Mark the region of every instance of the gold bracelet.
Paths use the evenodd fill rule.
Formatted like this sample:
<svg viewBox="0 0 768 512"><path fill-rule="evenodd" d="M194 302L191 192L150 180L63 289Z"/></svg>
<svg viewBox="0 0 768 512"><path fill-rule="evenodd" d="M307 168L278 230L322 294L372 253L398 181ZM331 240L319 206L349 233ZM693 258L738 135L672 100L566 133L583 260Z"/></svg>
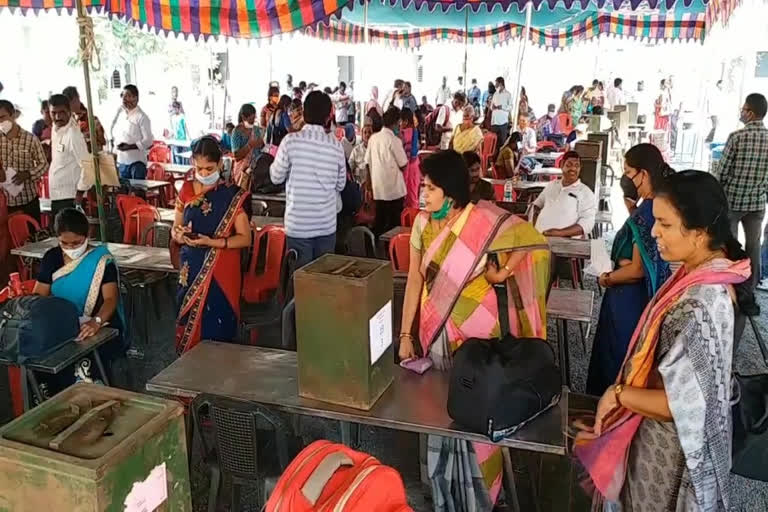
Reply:
<svg viewBox="0 0 768 512"><path fill-rule="evenodd" d="M405 337L411 339L413 339L413 337L411 334L407 333L400 333L399 338L401 339Z"/></svg>
<svg viewBox="0 0 768 512"><path fill-rule="evenodd" d="M618 405L622 405L623 406L621 402L620 397L624 389L624 384L620 383L615 385L614 389L615 399Z"/></svg>

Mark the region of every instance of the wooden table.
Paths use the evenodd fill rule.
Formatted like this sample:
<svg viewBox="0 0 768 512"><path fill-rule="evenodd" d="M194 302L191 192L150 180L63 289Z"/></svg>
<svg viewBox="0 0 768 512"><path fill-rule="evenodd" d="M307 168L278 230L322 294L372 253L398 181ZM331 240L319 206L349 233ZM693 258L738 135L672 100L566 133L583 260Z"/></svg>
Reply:
<svg viewBox="0 0 768 512"><path fill-rule="evenodd" d="M431 370L421 376L396 366L394 370L395 380L369 412L300 397L298 393L297 374L297 352L225 343L205 341L183 355L147 383L146 390L171 397L190 399L201 393L206 393L268 405L285 412L420 433L439 435L480 442L491 443L488 438L480 434L466 431L449 417L446 408L450 373ZM496 444L502 446L544 453L563 455L567 454L567 441L564 435L570 399L574 394L565 389L559 404L535 419L511 436Z"/></svg>
<svg viewBox="0 0 768 512"><path fill-rule="evenodd" d="M570 387L569 345L568 338L567 321L575 321L587 325L586 335L582 330L583 340L588 336L592 319L594 292L585 290L575 289L551 288L547 303L547 317L556 320L559 358L562 382L565 386Z"/></svg>
<svg viewBox="0 0 768 512"><path fill-rule="evenodd" d="M99 353L99 348L107 342L113 340L119 335L119 331L113 328L106 327L101 329L94 335L80 342L69 342L51 354L40 359L30 359L19 365L22 378L22 398L25 411L29 409L29 385L31 384L34 395L41 404L44 400L35 372L55 375L66 369L82 358L92 355L103 383L109 387L109 380ZM6 359L0 358L0 364L8 366L15 366L17 362Z"/></svg>
<svg viewBox="0 0 768 512"><path fill-rule="evenodd" d="M550 163L548 164L554 165L557 159L564 155L564 152L538 152L522 156L529 157L541 162L544 164Z"/></svg>
<svg viewBox="0 0 768 512"><path fill-rule="evenodd" d="M411 233L411 227L397 226L383 233L379 237L379 242L384 244L388 244L395 236L401 233Z"/></svg>
<svg viewBox="0 0 768 512"><path fill-rule="evenodd" d="M166 172L173 174L181 175L185 175L192 169L191 165L176 164L170 163L160 163Z"/></svg>
<svg viewBox="0 0 768 512"><path fill-rule="evenodd" d="M587 239L579 239L549 236L547 238L552 254L558 257L578 259L589 259L591 255L591 241Z"/></svg>
<svg viewBox="0 0 768 512"><path fill-rule="evenodd" d="M118 268L177 273L178 271L172 267L169 249L125 244L107 243L107 248L114 257ZM28 243L16 249L12 249L11 253L15 255L37 259L42 259L44 253L58 244L57 238L50 238L40 242ZM91 241L91 245L103 245L97 241Z"/></svg>
<svg viewBox="0 0 768 512"><path fill-rule="evenodd" d="M537 167L530 172L531 176L535 178L542 178L555 176L560 178L562 175L562 171L560 168L552 167Z"/></svg>
<svg viewBox="0 0 768 512"><path fill-rule="evenodd" d="M285 192L281 192L276 194L268 194L252 193L252 200L257 201L264 201L268 203L271 201L274 202L279 202L286 203L286 196Z"/></svg>
<svg viewBox="0 0 768 512"><path fill-rule="evenodd" d="M167 138L163 138L162 140L165 144L169 146L186 147L191 147L191 142L190 140L186 140Z"/></svg>
<svg viewBox="0 0 768 512"><path fill-rule="evenodd" d="M160 189L169 185L169 182L156 180L148 180L130 179L128 181L131 187L144 190L155 190Z"/></svg>
<svg viewBox="0 0 768 512"><path fill-rule="evenodd" d="M284 217L258 216L251 216L251 226L258 230L262 229L265 226L269 225L280 226L284 226Z"/></svg>
<svg viewBox="0 0 768 512"><path fill-rule="evenodd" d="M546 183L539 182L527 181L517 180L519 181L513 181L513 188L518 191L525 191L535 189L542 189L546 187ZM504 186L508 180L501 179L485 178L481 178L485 181L495 186Z"/></svg>

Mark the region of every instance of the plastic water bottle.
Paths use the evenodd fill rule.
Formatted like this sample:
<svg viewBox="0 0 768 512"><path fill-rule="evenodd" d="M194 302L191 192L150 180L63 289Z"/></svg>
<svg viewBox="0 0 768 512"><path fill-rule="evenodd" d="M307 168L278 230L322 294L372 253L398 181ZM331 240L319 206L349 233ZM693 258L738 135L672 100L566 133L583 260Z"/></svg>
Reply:
<svg viewBox="0 0 768 512"><path fill-rule="evenodd" d="M513 184L512 180L508 179L505 182L504 187L504 191L503 198L504 202L512 202L513 194Z"/></svg>

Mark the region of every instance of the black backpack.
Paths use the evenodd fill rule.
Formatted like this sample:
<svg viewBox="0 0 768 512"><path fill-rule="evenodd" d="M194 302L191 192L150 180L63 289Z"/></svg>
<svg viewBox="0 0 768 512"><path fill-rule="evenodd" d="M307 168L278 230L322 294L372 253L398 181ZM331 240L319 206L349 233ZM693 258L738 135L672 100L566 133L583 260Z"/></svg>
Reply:
<svg viewBox="0 0 768 512"><path fill-rule="evenodd" d="M20 364L29 359L37 359L49 355L78 336L80 330L78 309L68 300L56 297L45 297L34 295L28 295L9 300L3 305L0 314L0 357Z"/></svg>
<svg viewBox="0 0 768 512"><path fill-rule="evenodd" d="M469 339L455 352L449 387L447 410L450 417L464 428L488 436L493 442L497 442L516 431L525 424L558 402L561 390L560 372L554 362L554 353L546 341L533 338L517 338L510 335L500 340Z"/></svg>

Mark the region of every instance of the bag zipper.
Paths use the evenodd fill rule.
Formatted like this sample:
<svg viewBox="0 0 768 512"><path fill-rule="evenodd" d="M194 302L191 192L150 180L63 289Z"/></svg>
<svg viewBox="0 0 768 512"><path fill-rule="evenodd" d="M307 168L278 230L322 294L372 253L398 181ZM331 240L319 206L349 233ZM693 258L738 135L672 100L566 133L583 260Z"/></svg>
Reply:
<svg viewBox="0 0 768 512"><path fill-rule="evenodd" d="M374 471L379 468L384 467L379 464L374 464L361 471L355 478L350 486L342 496L334 508L332 512L343 512L346 505L352 495L367 477Z"/></svg>
<svg viewBox="0 0 768 512"><path fill-rule="evenodd" d="M290 476L286 479L285 484L283 487L283 490L288 489L300 470L317 454L324 449L333 445L326 444L309 453L306 458L294 469ZM279 512L285 493L284 491L280 496L277 503L275 505L273 512Z"/></svg>

